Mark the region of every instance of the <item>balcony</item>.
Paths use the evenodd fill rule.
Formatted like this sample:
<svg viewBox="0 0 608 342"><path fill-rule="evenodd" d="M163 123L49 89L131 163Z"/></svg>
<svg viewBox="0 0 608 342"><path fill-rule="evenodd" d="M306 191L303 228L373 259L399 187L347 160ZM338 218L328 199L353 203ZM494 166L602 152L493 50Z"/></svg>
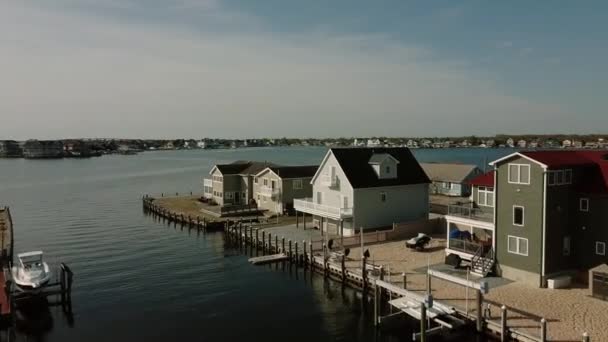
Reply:
<svg viewBox="0 0 608 342"><path fill-rule="evenodd" d="M266 197L274 197L278 195L279 194L279 190L276 188L273 189L273 188L266 186L261 186L258 191L259 194Z"/></svg>
<svg viewBox="0 0 608 342"><path fill-rule="evenodd" d="M353 208L342 208L320 204L314 203L310 197L305 199L294 199L294 206L295 210L307 213L314 215L317 215L334 219L341 219L348 218L352 217L353 213Z"/></svg>
<svg viewBox="0 0 608 342"><path fill-rule="evenodd" d="M326 175L322 175L321 178L321 184L325 186L332 187L336 186L338 182L336 176Z"/></svg>
<svg viewBox="0 0 608 342"><path fill-rule="evenodd" d="M454 216L476 221L481 221L490 223L494 222L493 212L485 212L479 208L475 208L471 206L449 205L448 208L448 216Z"/></svg>
<svg viewBox="0 0 608 342"><path fill-rule="evenodd" d="M473 255L477 253L480 248L482 248L482 245L465 239L458 239L450 238L448 242L448 247L449 249L469 254Z"/></svg>

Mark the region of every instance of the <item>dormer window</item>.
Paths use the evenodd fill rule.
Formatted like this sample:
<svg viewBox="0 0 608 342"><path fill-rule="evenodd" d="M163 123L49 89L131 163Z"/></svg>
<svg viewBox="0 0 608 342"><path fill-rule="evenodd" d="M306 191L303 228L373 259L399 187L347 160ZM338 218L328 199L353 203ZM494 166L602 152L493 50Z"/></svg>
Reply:
<svg viewBox="0 0 608 342"><path fill-rule="evenodd" d="M397 169L399 162L398 160L388 153L377 153L372 155L368 163L372 167L379 179L390 179L397 178Z"/></svg>

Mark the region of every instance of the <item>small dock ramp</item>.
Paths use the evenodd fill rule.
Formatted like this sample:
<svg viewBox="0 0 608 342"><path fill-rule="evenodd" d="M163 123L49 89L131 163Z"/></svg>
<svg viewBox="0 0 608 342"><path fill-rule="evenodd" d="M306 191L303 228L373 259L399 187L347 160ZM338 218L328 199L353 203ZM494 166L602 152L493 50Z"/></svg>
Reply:
<svg viewBox="0 0 608 342"><path fill-rule="evenodd" d="M277 262L285 261L289 259L287 255L283 253L279 253L279 254L268 255L264 256L254 257L249 259L249 262L253 264L254 265L259 265Z"/></svg>

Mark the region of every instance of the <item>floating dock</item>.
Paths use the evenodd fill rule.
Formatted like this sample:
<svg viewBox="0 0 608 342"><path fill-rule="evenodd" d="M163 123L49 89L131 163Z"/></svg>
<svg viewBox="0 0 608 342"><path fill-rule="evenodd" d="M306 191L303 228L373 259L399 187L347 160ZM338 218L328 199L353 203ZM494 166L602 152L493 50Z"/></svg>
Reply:
<svg viewBox="0 0 608 342"><path fill-rule="evenodd" d="M259 265L284 261L289 260L289 258L286 254L282 253L278 253L280 254L275 254L256 257L250 258L248 261L254 265Z"/></svg>

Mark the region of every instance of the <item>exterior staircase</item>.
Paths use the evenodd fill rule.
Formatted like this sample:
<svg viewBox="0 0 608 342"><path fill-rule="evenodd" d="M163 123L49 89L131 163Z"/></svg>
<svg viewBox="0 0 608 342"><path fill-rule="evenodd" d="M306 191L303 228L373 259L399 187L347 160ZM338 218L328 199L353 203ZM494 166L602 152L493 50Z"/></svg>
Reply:
<svg viewBox="0 0 608 342"><path fill-rule="evenodd" d="M481 246L471 260L471 272L479 275L485 277L492 272L495 263L494 256L494 251L492 247L484 254Z"/></svg>

